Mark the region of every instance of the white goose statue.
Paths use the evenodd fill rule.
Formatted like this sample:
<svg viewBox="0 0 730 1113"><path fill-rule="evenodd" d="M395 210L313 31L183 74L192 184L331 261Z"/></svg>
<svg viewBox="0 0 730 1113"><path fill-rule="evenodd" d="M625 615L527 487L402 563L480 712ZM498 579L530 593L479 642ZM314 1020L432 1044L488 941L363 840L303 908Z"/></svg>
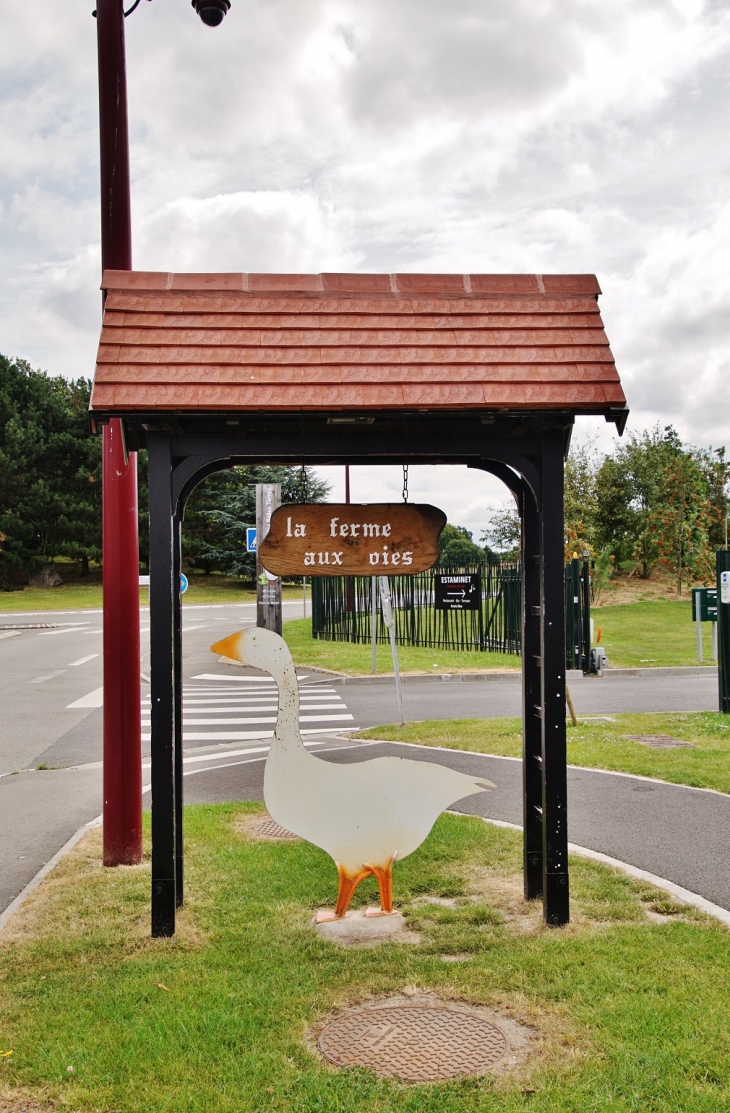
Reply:
<svg viewBox="0 0 730 1113"><path fill-rule="evenodd" d="M367 876L374 875L379 885L382 915L393 912L391 871L394 861L413 853L427 837L440 812L459 799L496 786L489 781L469 776L440 765L394 757L383 757L347 765L335 764L319 759L305 749L299 731L299 688L293 660L284 639L269 630L256 628L235 633L211 646L212 652L268 672L275 678L279 693L277 723L265 766L264 799L270 814L278 824L325 850L334 859L339 875L339 892L334 912L319 912L318 921L344 918L357 885Z"/></svg>

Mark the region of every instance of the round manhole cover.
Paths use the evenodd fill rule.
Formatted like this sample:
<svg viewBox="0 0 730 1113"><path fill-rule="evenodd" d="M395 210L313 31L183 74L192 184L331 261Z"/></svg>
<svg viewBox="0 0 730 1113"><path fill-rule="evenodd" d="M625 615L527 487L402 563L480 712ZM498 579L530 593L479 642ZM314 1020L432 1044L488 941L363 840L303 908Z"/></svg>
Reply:
<svg viewBox="0 0 730 1113"><path fill-rule="evenodd" d="M256 833L262 836L272 838L293 839L297 839L298 836L278 824L272 819L268 819L259 824L256 828Z"/></svg>
<svg viewBox="0 0 730 1113"><path fill-rule="evenodd" d="M323 1029L318 1040L319 1049L330 1062L339 1067L356 1065L373 1069L379 1076L394 1077L413 1082L427 1082L483 1073L498 1063L508 1051L507 1039L500 1029L478 1014L437 1006L391 1006L362 1010L344 1015L334 1020Z"/></svg>

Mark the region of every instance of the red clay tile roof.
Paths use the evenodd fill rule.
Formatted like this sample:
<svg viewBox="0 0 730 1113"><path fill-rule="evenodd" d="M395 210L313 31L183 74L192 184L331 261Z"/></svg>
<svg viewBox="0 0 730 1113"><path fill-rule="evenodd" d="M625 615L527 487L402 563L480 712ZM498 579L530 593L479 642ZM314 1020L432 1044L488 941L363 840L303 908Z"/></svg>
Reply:
<svg viewBox="0 0 730 1113"><path fill-rule="evenodd" d="M91 407L98 414L254 410L277 411L321 411L389 408L427 410L475 408L546 409L607 413L626 404L597 305L598 285L593 275L356 275L179 274L106 271L102 284L107 294Z"/></svg>

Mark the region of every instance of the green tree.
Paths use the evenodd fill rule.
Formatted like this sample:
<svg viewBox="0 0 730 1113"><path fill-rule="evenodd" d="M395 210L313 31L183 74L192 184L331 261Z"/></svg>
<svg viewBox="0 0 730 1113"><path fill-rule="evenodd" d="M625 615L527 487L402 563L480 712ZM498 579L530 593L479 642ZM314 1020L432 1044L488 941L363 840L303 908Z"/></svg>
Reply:
<svg viewBox="0 0 730 1113"><path fill-rule="evenodd" d="M712 583L715 577L714 554L710 541L710 530L720 516L709 499L706 480L697 458L689 452L682 452L673 457L665 468L658 494L657 504L650 513L646 529L656 548L659 563L675 576L677 595L681 596L684 577L694 582Z"/></svg>
<svg viewBox="0 0 730 1113"><path fill-rule="evenodd" d="M521 534L521 524L516 505L501 508L491 513L488 525L482 534L480 539L486 548L498 552L501 556L511 559L516 559L520 556Z"/></svg>
<svg viewBox="0 0 730 1113"><path fill-rule="evenodd" d="M323 502L329 491L329 484L316 476L312 469L280 466L239 466L210 476L191 495L186 510L182 533L183 557L186 567L202 569L207 573L215 571L252 580L255 575L255 555L246 551L246 527L255 525L255 484L277 482L282 484L282 503L309 502Z"/></svg>
<svg viewBox="0 0 730 1113"><path fill-rule="evenodd" d="M728 548L728 516L730 509L728 494L728 485L730 481L730 462L726 458L726 451L723 447L718 449L694 450L694 454L703 475L706 487L707 495L712 512L708 528L709 545L714 550Z"/></svg>
<svg viewBox="0 0 730 1113"><path fill-rule="evenodd" d="M596 480L601 461L593 441L585 444L571 447L565 466L565 517L566 557L570 558L573 552L594 551L596 543L596 521L597 513Z"/></svg>
<svg viewBox="0 0 730 1113"><path fill-rule="evenodd" d="M25 361L0 357L0 560L0 584L7 588L23 582L34 565L54 561L58 555L68 555L86 562L100 555L101 527L100 441L90 433L87 415L90 383L82 378L73 383L32 369Z"/></svg>
<svg viewBox="0 0 730 1113"><path fill-rule="evenodd" d="M439 539L439 565L445 567L463 567L482 562L485 556L484 550L473 541L472 533L464 528L446 523Z"/></svg>
<svg viewBox="0 0 730 1113"><path fill-rule="evenodd" d="M634 490L630 474L620 461L608 455L603 461L596 476L596 516L594 533L597 551L608 550L618 562L632 560L635 535L640 515L634 503Z"/></svg>

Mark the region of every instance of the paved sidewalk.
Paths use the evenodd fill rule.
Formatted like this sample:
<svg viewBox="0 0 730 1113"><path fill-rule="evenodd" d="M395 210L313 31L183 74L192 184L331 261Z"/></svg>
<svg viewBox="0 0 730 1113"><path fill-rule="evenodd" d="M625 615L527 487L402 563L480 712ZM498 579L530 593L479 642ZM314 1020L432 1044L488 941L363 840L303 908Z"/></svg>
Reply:
<svg viewBox="0 0 730 1113"><path fill-rule="evenodd" d="M0 844L4 850L0 862L0 913L4 910L35 875L81 826L98 816L102 809L102 771L100 765L53 770L27 770L0 778Z"/></svg>

